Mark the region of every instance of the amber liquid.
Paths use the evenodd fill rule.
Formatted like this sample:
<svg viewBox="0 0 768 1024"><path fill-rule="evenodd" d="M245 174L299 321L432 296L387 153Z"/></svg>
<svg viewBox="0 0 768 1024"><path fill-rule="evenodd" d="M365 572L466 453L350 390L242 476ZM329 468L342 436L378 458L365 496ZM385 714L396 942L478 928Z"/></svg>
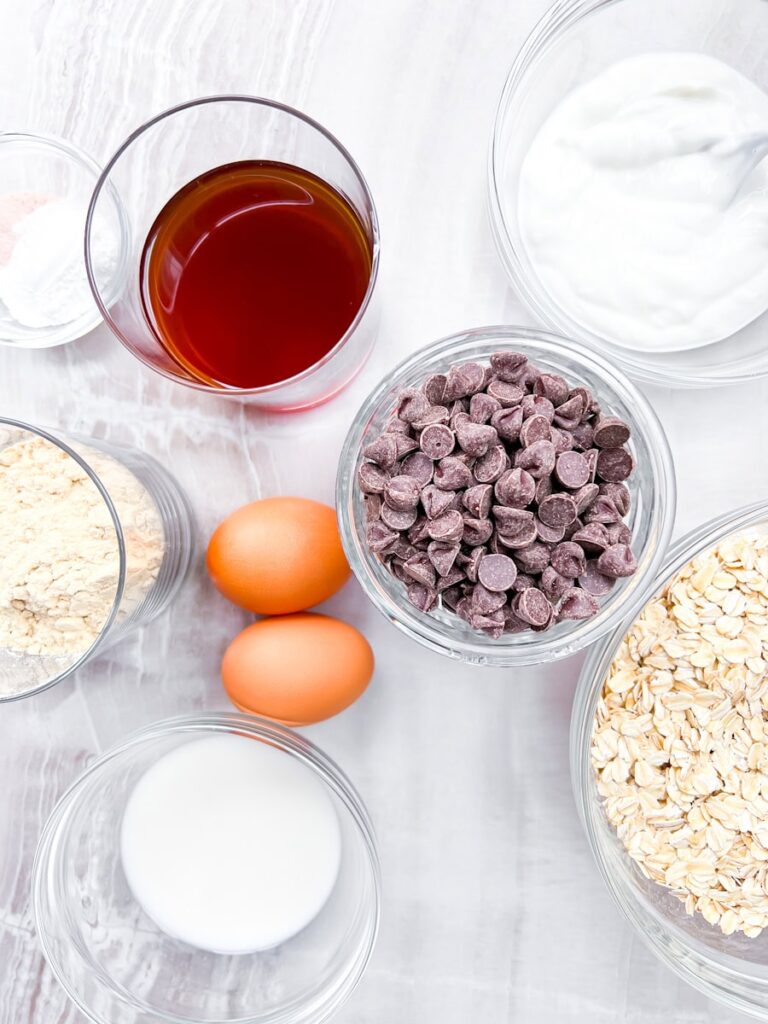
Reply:
<svg viewBox="0 0 768 1024"><path fill-rule="evenodd" d="M177 363L202 382L226 387L253 388L287 380L318 362L338 343L356 316L369 286L372 264L371 242L356 212L341 194L317 176L292 165L265 161L243 161L213 169L186 185L163 208L149 232L141 258L141 287L145 313L162 345Z"/></svg>

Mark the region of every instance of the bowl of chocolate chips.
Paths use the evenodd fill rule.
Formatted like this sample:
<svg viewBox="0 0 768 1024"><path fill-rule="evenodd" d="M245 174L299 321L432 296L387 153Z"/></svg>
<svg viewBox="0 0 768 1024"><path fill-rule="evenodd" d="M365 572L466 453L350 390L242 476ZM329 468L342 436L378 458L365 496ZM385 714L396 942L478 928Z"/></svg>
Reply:
<svg viewBox="0 0 768 1024"><path fill-rule="evenodd" d="M636 613L649 596L669 542L675 514L675 479L671 453L662 427L646 397L610 362L562 337L528 328L502 326L474 329L435 342L404 361L372 391L354 420L342 452L337 483L337 507L343 545L354 573L372 603L401 630L433 650L471 663L504 666L537 664L572 655Z"/></svg>

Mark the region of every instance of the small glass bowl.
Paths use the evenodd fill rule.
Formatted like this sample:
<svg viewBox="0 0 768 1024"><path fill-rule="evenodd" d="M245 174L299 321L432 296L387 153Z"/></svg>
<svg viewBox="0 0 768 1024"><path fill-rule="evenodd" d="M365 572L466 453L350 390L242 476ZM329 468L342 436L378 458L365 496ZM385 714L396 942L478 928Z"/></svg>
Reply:
<svg viewBox="0 0 768 1024"><path fill-rule="evenodd" d="M395 626L434 651L475 664L522 666L557 660L569 656L608 632L645 602L669 543L675 513L676 489L671 453L664 431L646 398L617 370L602 358L560 337L529 328L498 326L471 330L438 341L409 357L384 378L363 404L347 436L340 459L336 495L341 538L350 565L368 598ZM402 389L419 386L430 374L445 372L453 363L474 360L487 363L492 353L510 348L525 353L535 366L563 376L573 386L582 385L591 389L604 409L628 422L633 433L629 444L637 464L628 485L633 499L627 522L633 533L633 547L639 565L636 575L618 582L593 619L579 622L562 622L544 633L529 632L504 636L497 641L476 631L447 608L424 614L409 603L403 586L370 551L366 542L363 500L356 480L363 447L381 433Z"/></svg>
<svg viewBox="0 0 768 1024"><path fill-rule="evenodd" d="M195 549L194 519L189 501L174 477L150 456L132 448L78 435L52 433L17 420L0 417L0 451L11 445L38 437L55 446L75 461L88 476L104 502L115 529L115 546L118 556L118 569L111 609L94 643L82 653L61 658L0 653L0 675L8 673L12 684L12 692L6 693L0 677L0 703L32 696L62 681L87 662L161 614L176 596L191 566ZM145 553L141 538L137 538L131 518L133 510L124 506L126 487L132 478L139 483L155 508L162 535L163 550L157 574L148 589L136 584L136 571Z"/></svg>
<svg viewBox="0 0 768 1024"><path fill-rule="evenodd" d="M13 195L24 195L72 199L82 210L82 224L71 240L71 256L82 262L82 286L85 302L82 314L67 322L50 326L30 327L18 322L0 300L0 344L25 348L46 348L68 343L88 333L101 322L101 315L89 292L83 252L86 217L89 201L100 175L100 168L87 154L67 141L53 137L21 132L0 132L0 200ZM113 246L108 273L103 265L96 266L101 286L110 303L119 292L125 271L127 253L120 228L121 214L115 194L110 192L102 208L99 221Z"/></svg>
<svg viewBox="0 0 768 1024"><path fill-rule="evenodd" d="M567 94L611 65L630 56L653 51L694 51L704 53L730 64L764 89L768 89L768 68L761 43L768 32L768 5L762 0L676 0L673 19L667 0L557 0L533 29L512 64L497 110L489 154L488 181L491 224L500 257L515 290L544 325L583 343L613 360L636 380L678 388L698 388L737 383L768 375L768 347L765 343L768 311L732 336L701 348L665 353L626 348L594 332L571 317L537 275L523 244L517 212L520 169L532 142L543 122Z"/></svg>
<svg viewBox="0 0 768 1024"><path fill-rule="evenodd" d="M768 1020L768 932L753 940L739 933L725 937L716 926L709 925L699 913L688 917L681 902L662 886L645 878L626 852L606 816L597 789L590 751L595 711L610 664L632 621L627 617L602 642L591 649L580 676L573 705L570 740L571 773L575 799L591 850L610 893L643 942L675 973L709 997L763 1020ZM768 525L768 502L761 502L714 518L676 542L648 594L648 599L656 593L691 560L730 535L755 526Z"/></svg>
<svg viewBox="0 0 768 1024"><path fill-rule="evenodd" d="M294 108L268 99L243 95L225 95L199 98L164 111L135 130L107 163L93 193L86 226L86 265L93 293L104 320L121 343L140 361L170 380L209 394L247 398L250 404L281 412L307 409L329 400L354 378L367 360L377 335L379 311L374 297L380 256L378 217L370 189L359 167L344 146L320 124ZM216 167L247 160L283 161L314 173L338 191L355 210L366 233L371 250L371 267L367 290L347 330L322 358L291 378L259 387L243 388L208 383L194 376L166 351L147 317L142 299L140 265L146 239L158 214L175 194L196 177ZM122 242L129 270L121 279L119 288L106 291L96 272L93 251L94 226L116 194L120 198Z"/></svg>
<svg viewBox="0 0 768 1024"><path fill-rule="evenodd" d="M180 717L144 728L98 759L64 794L48 820L39 843L33 870L33 900L37 931L49 965L72 1001L95 1024L232 1024L319 1024L338 1010L360 981L375 944L380 912L380 874L376 841L367 811L347 777L320 749L291 731L249 715L222 713ZM342 860L336 886L320 914L300 933L273 950L255 954L221 955L195 949L165 935L134 901L121 866L119 836L124 807L137 781L150 766L168 752L204 736L230 733L270 745L301 763L322 781L337 811L342 834Z"/></svg>

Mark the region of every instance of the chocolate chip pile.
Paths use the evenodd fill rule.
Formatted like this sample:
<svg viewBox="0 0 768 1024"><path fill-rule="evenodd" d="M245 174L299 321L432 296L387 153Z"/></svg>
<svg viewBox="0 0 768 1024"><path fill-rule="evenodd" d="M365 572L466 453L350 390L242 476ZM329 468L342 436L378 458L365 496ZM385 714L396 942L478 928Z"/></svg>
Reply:
<svg viewBox="0 0 768 1024"><path fill-rule="evenodd" d="M633 456L625 446L631 430L621 419L603 414L589 389L570 386L561 376L537 370L523 354L509 351L492 354L489 368L475 362L452 365L447 374L431 375L419 389L404 389L383 434L366 446L357 479L365 498L368 546L406 587L410 603L425 613L442 603L477 630L494 638L527 630L544 631L559 620L584 620L598 612L598 598L607 594L618 579L636 571L629 528L623 521L630 509L630 492L624 484L634 470Z"/></svg>

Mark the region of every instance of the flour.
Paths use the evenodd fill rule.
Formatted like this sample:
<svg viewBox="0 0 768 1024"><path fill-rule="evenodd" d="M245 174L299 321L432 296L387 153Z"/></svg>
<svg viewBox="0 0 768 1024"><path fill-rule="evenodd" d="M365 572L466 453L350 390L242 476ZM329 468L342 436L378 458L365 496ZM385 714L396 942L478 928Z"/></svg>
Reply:
<svg viewBox="0 0 768 1024"><path fill-rule="evenodd" d="M87 198L57 198L8 195L0 198L0 224L4 229L0 238L0 251L6 258L0 261L0 301L14 320L21 326L38 329L66 324L96 310L87 278L83 253ZM114 273L118 262L118 241L102 224L95 229L93 239L93 259L96 277L101 281L109 279ZM17 209L21 215L9 224L10 216Z"/></svg>
<svg viewBox="0 0 768 1024"><path fill-rule="evenodd" d="M74 662L93 645L110 614L117 594L119 578L119 548L114 524L98 488L74 459L42 437L25 435L0 451L0 641L0 693L18 692L40 684L46 672L58 672ZM126 551L126 579L116 621L124 621L146 597L157 578L164 551L163 525L153 500L136 476L109 455L78 445L81 454L101 480L115 505L124 535Z"/></svg>

